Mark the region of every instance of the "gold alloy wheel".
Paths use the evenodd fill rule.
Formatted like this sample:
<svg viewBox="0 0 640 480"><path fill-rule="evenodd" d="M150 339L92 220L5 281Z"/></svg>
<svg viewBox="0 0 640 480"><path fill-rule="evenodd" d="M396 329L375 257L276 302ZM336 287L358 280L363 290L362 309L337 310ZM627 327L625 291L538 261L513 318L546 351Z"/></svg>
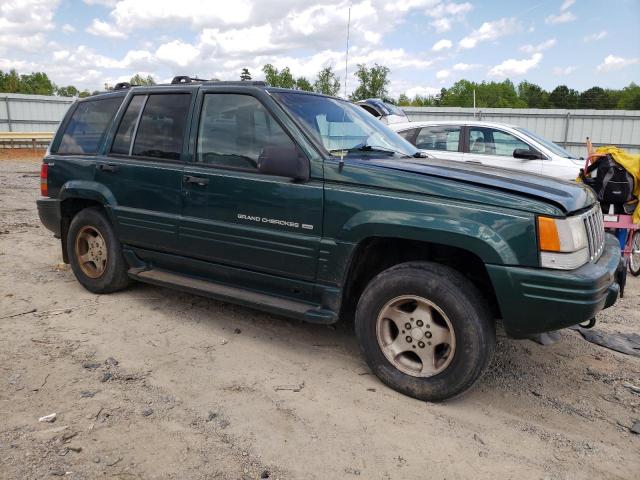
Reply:
<svg viewBox="0 0 640 480"><path fill-rule="evenodd" d="M75 240L75 254L82 272L88 277L93 278L98 278L103 274L106 269L107 261L107 250L106 243L101 233L94 226L84 226L78 233Z"/></svg>
<svg viewBox="0 0 640 480"><path fill-rule="evenodd" d="M376 334L379 346L387 359L398 369L404 373L416 377L429 377L439 374L447 368L454 357L455 349L455 334L451 322L441 309L432 302L422 297L411 295L407 295L394 298L385 304L381 310L376 323Z"/></svg>

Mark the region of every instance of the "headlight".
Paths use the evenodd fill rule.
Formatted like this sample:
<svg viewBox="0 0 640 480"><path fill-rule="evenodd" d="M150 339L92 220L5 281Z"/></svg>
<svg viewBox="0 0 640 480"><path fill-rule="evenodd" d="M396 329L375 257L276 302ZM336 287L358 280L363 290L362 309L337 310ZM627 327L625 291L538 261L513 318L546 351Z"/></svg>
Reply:
<svg viewBox="0 0 640 480"><path fill-rule="evenodd" d="M589 254L587 234L582 216L571 217L564 219L558 219L540 216L538 220L538 243L541 254L541 266L547 268L564 269L569 270L577 268L585 264L589 259Z"/></svg>

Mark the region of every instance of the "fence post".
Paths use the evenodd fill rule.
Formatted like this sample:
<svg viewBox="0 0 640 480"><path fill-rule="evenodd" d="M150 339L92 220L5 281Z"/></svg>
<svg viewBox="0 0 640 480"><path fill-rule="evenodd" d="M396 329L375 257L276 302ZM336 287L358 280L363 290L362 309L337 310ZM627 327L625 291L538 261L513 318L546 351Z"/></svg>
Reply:
<svg viewBox="0 0 640 480"><path fill-rule="evenodd" d="M571 115L569 111L567 111L565 122L564 135L563 147L567 149L568 135L570 119L570 115Z"/></svg>
<svg viewBox="0 0 640 480"><path fill-rule="evenodd" d="M9 100L8 96L5 96L4 99L5 99L5 103L7 114L8 131L11 132L12 132L11 114L10 113Z"/></svg>

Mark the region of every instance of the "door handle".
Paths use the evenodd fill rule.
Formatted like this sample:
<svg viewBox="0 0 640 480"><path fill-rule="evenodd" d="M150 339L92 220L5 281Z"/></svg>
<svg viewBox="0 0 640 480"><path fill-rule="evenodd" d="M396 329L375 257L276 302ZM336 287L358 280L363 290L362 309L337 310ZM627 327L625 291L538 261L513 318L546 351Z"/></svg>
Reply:
<svg viewBox="0 0 640 480"><path fill-rule="evenodd" d="M479 161L469 160L465 160L465 163L469 163L473 164L482 165L483 163Z"/></svg>
<svg viewBox="0 0 640 480"><path fill-rule="evenodd" d="M119 169L118 168L116 165L112 164L98 164L97 168L101 171L110 172L115 172Z"/></svg>
<svg viewBox="0 0 640 480"><path fill-rule="evenodd" d="M191 183L196 184L202 186L206 185L210 182L208 178L198 177L187 175L182 178L183 179L185 183Z"/></svg>

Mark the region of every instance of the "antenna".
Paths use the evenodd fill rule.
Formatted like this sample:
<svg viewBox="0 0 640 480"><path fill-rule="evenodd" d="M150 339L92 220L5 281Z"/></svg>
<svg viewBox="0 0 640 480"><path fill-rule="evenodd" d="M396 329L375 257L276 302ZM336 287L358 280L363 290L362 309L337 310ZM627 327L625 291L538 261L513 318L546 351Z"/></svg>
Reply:
<svg viewBox="0 0 640 480"><path fill-rule="evenodd" d="M346 42L345 65L344 93L344 100L347 101L347 92L348 70L348 56L349 50L350 28L350 19L351 13L352 3L350 3L348 11L347 35ZM344 165L344 136L345 138L344 126L346 114L346 106L343 106L343 115L342 124L343 142L342 149L340 153L339 170L340 174L342 172Z"/></svg>

